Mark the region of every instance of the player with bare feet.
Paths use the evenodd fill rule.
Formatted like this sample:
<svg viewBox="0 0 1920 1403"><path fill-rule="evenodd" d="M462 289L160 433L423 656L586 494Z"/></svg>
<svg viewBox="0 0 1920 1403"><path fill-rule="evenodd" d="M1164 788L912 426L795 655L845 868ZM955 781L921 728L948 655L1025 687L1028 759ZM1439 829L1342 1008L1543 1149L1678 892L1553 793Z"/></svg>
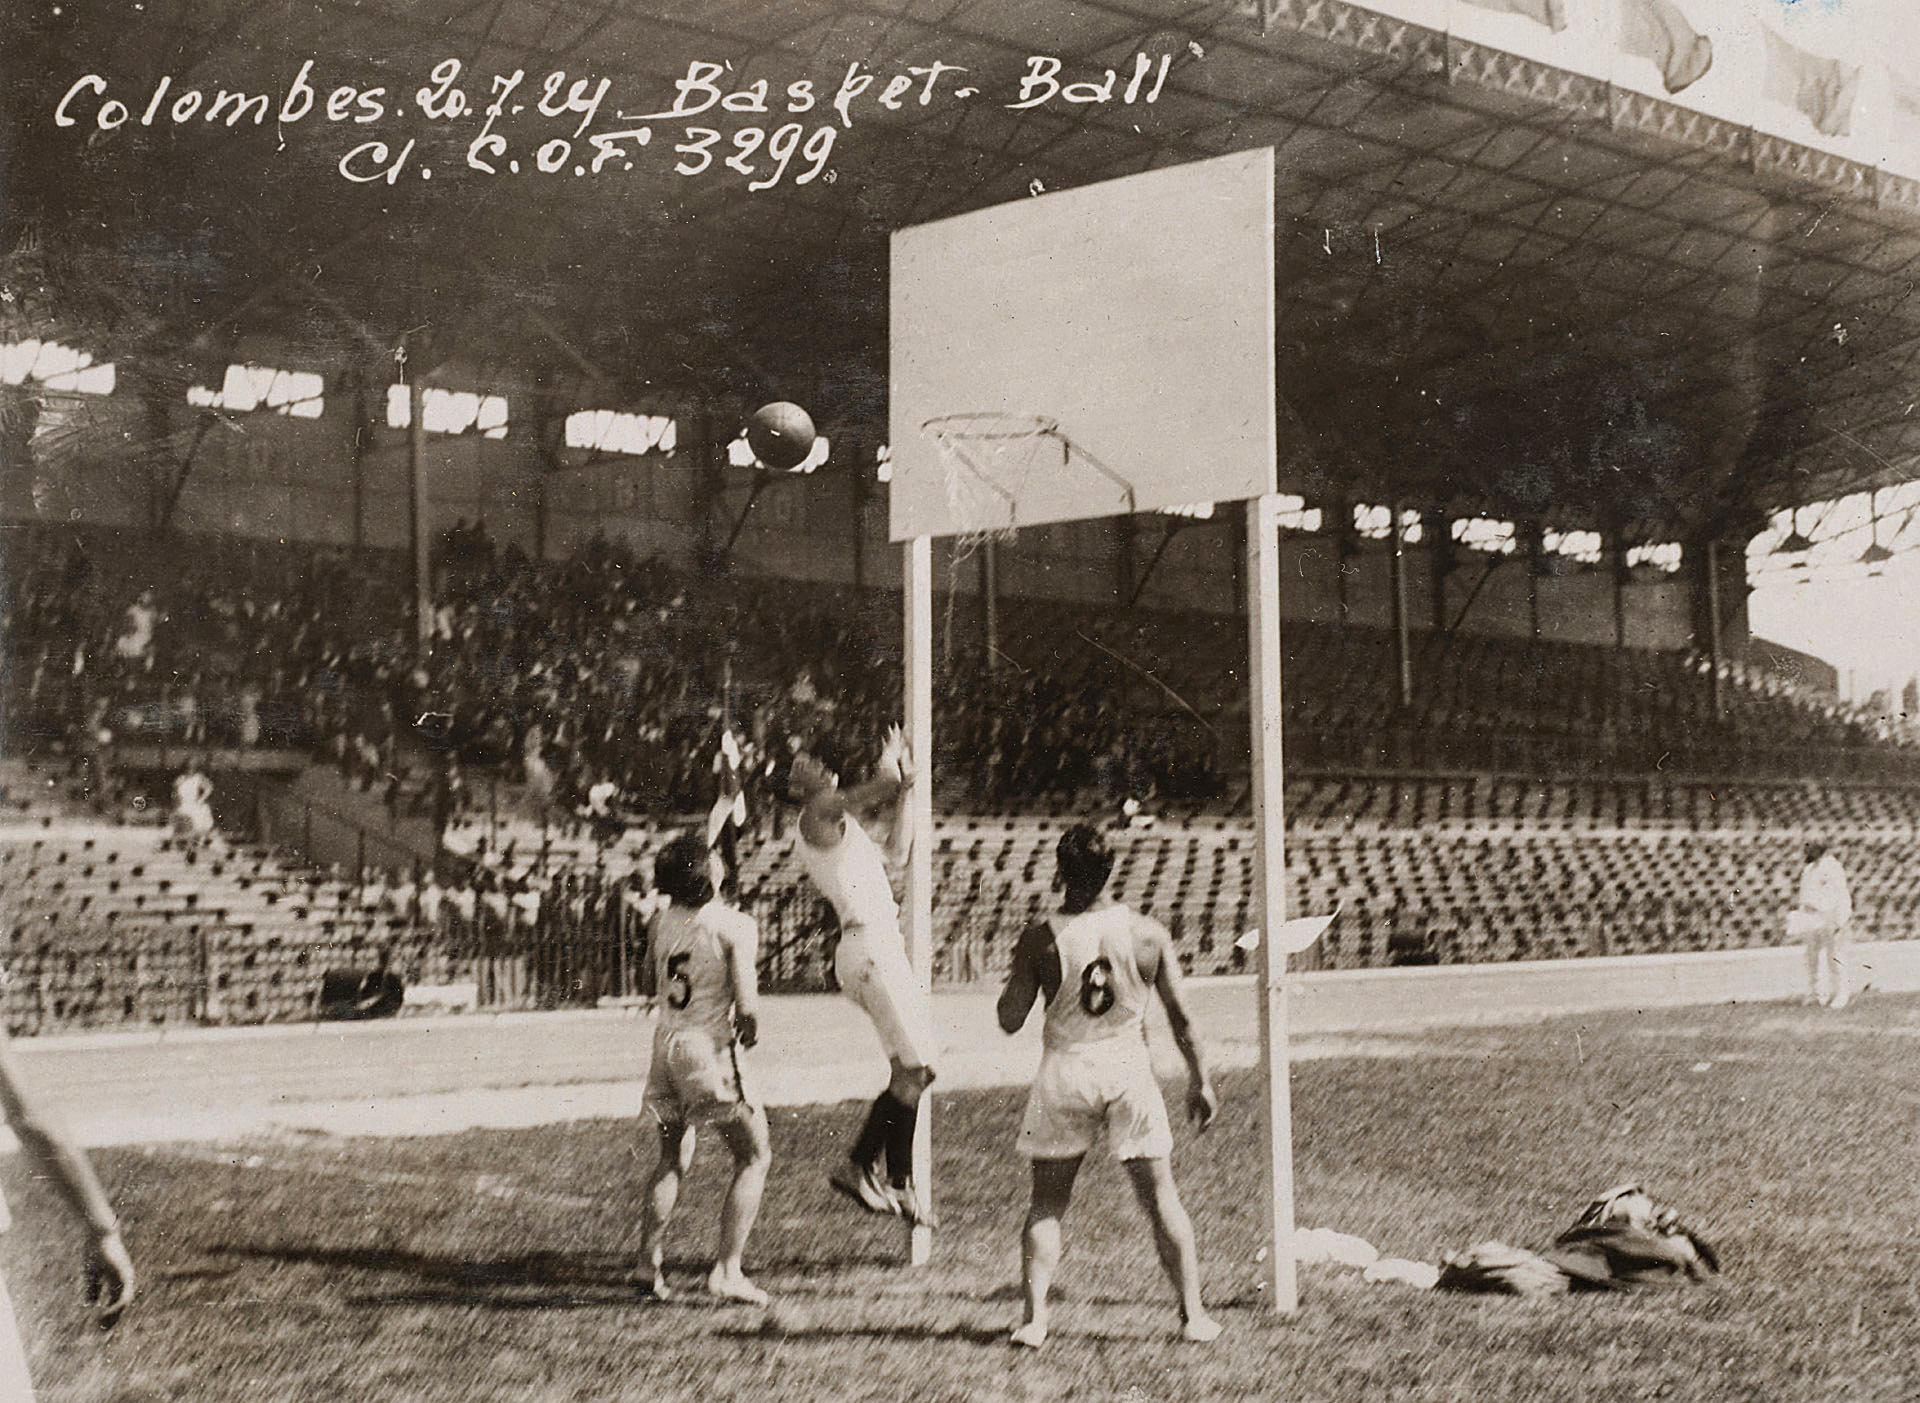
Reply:
<svg viewBox="0 0 1920 1403"><path fill-rule="evenodd" d="M1188 1112L1204 1131L1217 1111L1218 1101L1183 1002L1181 969L1165 926L1110 900L1104 892L1113 864L1112 850L1098 831L1082 823L1058 841L1055 886L1063 889L1062 910L1030 924L1020 937L996 1011L1001 1028L1010 1034L1020 1031L1037 997L1045 1003L1044 1050L1020 1131L1020 1150L1031 1161L1032 1197L1022 1236L1025 1316L1010 1342L1034 1349L1045 1343L1049 1326L1048 1293L1062 1250L1062 1224L1084 1156L1103 1128L1150 1222L1158 1255L1179 1297L1182 1337L1197 1344L1214 1340L1222 1329L1203 1308L1194 1231L1170 1172L1171 1128L1145 1040L1144 1017L1151 993L1157 993L1189 1073Z"/></svg>

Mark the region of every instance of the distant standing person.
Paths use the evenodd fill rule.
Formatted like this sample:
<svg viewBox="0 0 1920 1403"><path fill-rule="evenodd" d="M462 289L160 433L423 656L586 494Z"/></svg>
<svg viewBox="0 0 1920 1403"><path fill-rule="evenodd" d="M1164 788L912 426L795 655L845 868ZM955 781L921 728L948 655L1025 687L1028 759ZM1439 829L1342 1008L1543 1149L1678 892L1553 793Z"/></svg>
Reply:
<svg viewBox="0 0 1920 1403"><path fill-rule="evenodd" d="M1806 843L1795 908L1789 915L1789 928L1805 941L1810 1000L1834 1009L1846 1008L1851 996L1848 951L1852 905L1847 879L1842 865L1823 840L1811 840Z"/></svg>
<svg viewBox="0 0 1920 1403"><path fill-rule="evenodd" d="M697 1121L715 1123L734 1158L734 1173L722 1213L720 1253L706 1281L710 1294L723 1299L765 1306L768 1295L744 1274L742 1256L758 1212L772 1154L766 1115L742 1080L739 1052L757 1042L756 925L751 917L715 899L719 862L696 833L670 841L655 862L655 885L670 903L653 914L648 927L647 991L657 996L658 1018L643 1113L658 1131L659 1156L648 1186L643 1219L640 1269L642 1289L659 1300L671 1295L663 1276L664 1238L695 1154Z"/></svg>
<svg viewBox="0 0 1920 1403"><path fill-rule="evenodd" d="M18 1064L4 1029L0 1029L0 1108L38 1175L51 1182L88 1231L89 1239L84 1271L85 1289L102 1325L111 1326L135 1295L134 1266L122 1240L117 1217L84 1153L48 1115L38 1098L28 1094L19 1075ZM25 1350L4 1284L0 1280L0 1397L11 1403L31 1403L34 1396ZM4 1203L0 1203L0 1228L7 1225Z"/></svg>
<svg viewBox="0 0 1920 1403"><path fill-rule="evenodd" d="M175 836L187 844L196 847L212 839L215 825L210 803L213 788L212 783L199 764L191 764L176 780L174 786L175 804L172 819L172 830Z"/></svg>
<svg viewBox="0 0 1920 1403"><path fill-rule="evenodd" d="M114 641L114 653L122 661L141 664L143 670L151 672L154 662L154 633L160 615L151 589L143 591L124 613L121 632Z"/></svg>
<svg viewBox="0 0 1920 1403"><path fill-rule="evenodd" d="M1062 1253L1062 1225L1083 1158L1103 1129L1150 1222L1159 1258L1178 1296L1183 1338L1206 1344L1222 1329L1203 1308L1195 1233L1170 1172L1171 1128L1144 1037L1148 996L1157 992L1189 1074L1187 1113L1204 1131L1219 1107L1183 998L1181 969L1167 928L1104 895L1114 858L1106 839L1090 825L1078 824L1063 834L1057 845L1055 886L1063 889L1062 910L1030 923L1019 938L997 1007L998 1022L1009 1035L1021 1030L1037 997L1045 1003L1044 1049L1019 1133L1019 1149L1031 1162L1032 1194L1022 1239L1024 1321L1011 1334L1011 1343L1035 1349L1045 1343L1049 1327L1048 1292Z"/></svg>
<svg viewBox="0 0 1920 1403"><path fill-rule="evenodd" d="M836 766L809 752L798 753L787 773L774 778L775 797L801 808L795 854L814 885L832 906L842 928L833 963L841 992L870 1018L889 1061L889 1083L873 1103L845 1162L829 1173L830 1185L868 1211L902 1217L929 1228L936 1224L927 1187L911 1181L912 1149L922 1098L934 1079L932 1020L926 992L907 957L897 904L881 847L865 826L885 827L888 846L902 859L913 838L904 800L913 780L903 735L893 728L873 778L843 791Z"/></svg>

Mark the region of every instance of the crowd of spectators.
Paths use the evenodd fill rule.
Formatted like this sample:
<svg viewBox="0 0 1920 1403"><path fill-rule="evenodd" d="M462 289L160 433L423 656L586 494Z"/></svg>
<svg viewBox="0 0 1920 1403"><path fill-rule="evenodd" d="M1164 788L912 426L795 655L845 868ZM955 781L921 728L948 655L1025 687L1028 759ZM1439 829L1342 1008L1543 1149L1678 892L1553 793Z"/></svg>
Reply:
<svg viewBox="0 0 1920 1403"><path fill-rule="evenodd" d="M698 812L714 801L723 731L732 731L752 815L770 811L761 790L772 763L801 745L824 751L858 774L901 709L897 600L841 587L682 572L597 539L563 562L535 562L463 521L439 543L425 647L418 646L406 573L397 557L245 541L126 542L104 534L44 527L7 529L4 594L8 727L27 744L83 750L111 741L310 748L356 783L452 820L478 771L506 778L540 814ZM974 626L948 627L936 669L936 772L951 807L1230 802L1248 763L1243 649L1234 621L1009 601L991 649ZM1428 638L1411 710L1393 702L1391 638L1376 631L1291 626L1287 632L1287 743L1295 757L1365 755L1391 727L1427 736L1437 757L1466 736L1707 732L1700 710L1709 682L1686 657L1475 638ZM1855 719L1737 675L1729 728L1786 745L1860 743Z"/></svg>

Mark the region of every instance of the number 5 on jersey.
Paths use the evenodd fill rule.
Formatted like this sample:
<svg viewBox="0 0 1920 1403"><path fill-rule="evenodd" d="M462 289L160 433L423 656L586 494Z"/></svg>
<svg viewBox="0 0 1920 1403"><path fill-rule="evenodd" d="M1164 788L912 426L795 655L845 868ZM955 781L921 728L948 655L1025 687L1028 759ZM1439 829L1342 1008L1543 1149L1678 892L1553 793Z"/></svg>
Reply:
<svg viewBox="0 0 1920 1403"><path fill-rule="evenodd" d="M669 956L666 969L668 987L665 997L669 1006L677 1010L684 1010L690 1002L692 992L689 978L684 968L691 957L690 952L681 952Z"/></svg>

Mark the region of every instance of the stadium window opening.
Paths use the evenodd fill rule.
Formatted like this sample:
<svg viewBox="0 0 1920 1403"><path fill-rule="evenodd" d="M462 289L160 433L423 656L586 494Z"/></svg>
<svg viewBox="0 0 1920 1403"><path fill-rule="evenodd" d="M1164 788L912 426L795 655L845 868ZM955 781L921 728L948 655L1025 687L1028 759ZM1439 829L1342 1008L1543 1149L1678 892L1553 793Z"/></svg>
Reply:
<svg viewBox="0 0 1920 1403"><path fill-rule="evenodd" d="M1320 532L1323 524L1323 513L1321 509L1308 507L1303 497L1281 493L1277 499L1276 519L1281 529L1304 533Z"/></svg>
<svg viewBox="0 0 1920 1403"><path fill-rule="evenodd" d="M568 416L565 425L565 444L570 448L636 456L652 452L671 454L676 450L678 431L676 422L671 416L637 414L606 410L582 410Z"/></svg>
<svg viewBox="0 0 1920 1403"><path fill-rule="evenodd" d="M190 406L238 412L268 411L292 418L319 419L324 409L324 383L322 375L253 364L229 364L219 391L205 386L190 386L185 395Z"/></svg>
<svg viewBox="0 0 1920 1403"><path fill-rule="evenodd" d="M51 391L102 396L111 394L115 388L116 374L114 362L95 363L92 354L53 341L31 338L0 345L0 381L10 385L21 385L31 380Z"/></svg>
<svg viewBox="0 0 1920 1403"><path fill-rule="evenodd" d="M505 397L429 387L423 391L424 426L427 432L452 435L474 432L488 439L505 439L509 422L508 403ZM393 428L408 428L411 424L409 387L403 383L389 386L387 401L387 424Z"/></svg>
<svg viewBox="0 0 1920 1403"><path fill-rule="evenodd" d="M1362 539L1385 540L1392 534L1392 513L1388 506L1356 503L1353 508L1353 533ZM1418 544L1423 538L1423 527L1419 510L1403 509L1401 513L1401 540L1407 545Z"/></svg>
<svg viewBox="0 0 1920 1403"><path fill-rule="evenodd" d="M1599 532L1587 530L1565 531L1548 530L1542 534L1542 549L1545 554L1561 556L1585 564L1597 564L1603 556L1603 542Z"/></svg>
<svg viewBox="0 0 1920 1403"><path fill-rule="evenodd" d="M1666 573L1674 573L1680 569L1682 561L1682 545L1676 542L1636 544L1628 549L1626 561L1628 567L1650 566Z"/></svg>
<svg viewBox="0 0 1920 1403"><path fill-rule="evenodd" d="M1515 525L1512 521L1481 517L1456 518L1451 525L1451 536L1454 541L1480 553L1504 555L1513 553L1517 546Z"/></svg>

